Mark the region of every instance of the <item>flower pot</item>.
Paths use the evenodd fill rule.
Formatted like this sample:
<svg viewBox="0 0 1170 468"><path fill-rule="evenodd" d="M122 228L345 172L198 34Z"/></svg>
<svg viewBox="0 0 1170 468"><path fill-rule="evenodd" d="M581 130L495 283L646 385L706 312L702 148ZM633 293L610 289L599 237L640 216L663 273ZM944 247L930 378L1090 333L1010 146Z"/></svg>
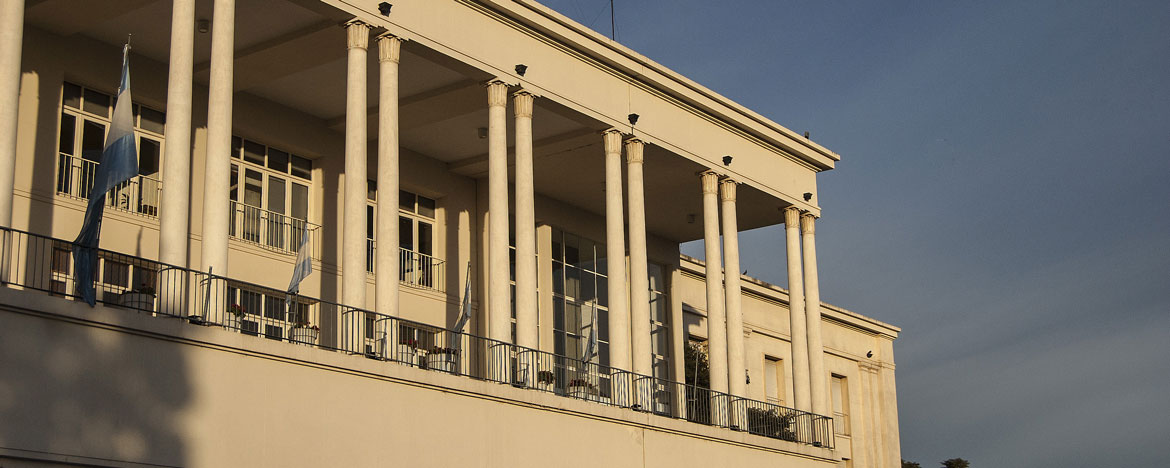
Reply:
<svg viewBox="0 0 1170 468"><path fill-rule="evenodd" d="M119 300L119 304L123 306L139 310L153 312L155 309L155 294L148 293L128 292L120 295Z"/></svg>
<svg viewBox="0 0 1170 468"><path fill-rule="evenodd" d="M399 343L395 348L394 354L388 357L391 358L389 359L409 364L413 366L418 366L419 364L418 352L417 348L406 344Z"/></svg>
<svg viewBox="0 0 1170 468"><path fill-rule="evenodd" d="M300 344L311 345L315 344L319 334L319 330L311 328L301 327L295 327L290 330L290 341Z"/></svg>
<svg viewBox="0 0 1170 468"><path fill-rule="evenodd" d="M537 381L536 388L541 391L548 392L555 392L555 387L554 382L545 382Z"/></svg>
<svg viewBox="0 0 1170 468"><path fill-rule="evenodd" d="M456 354L438 352L440 353L430 353L426 356L427 366L430 369L454 373L456 369Z"/></svg>

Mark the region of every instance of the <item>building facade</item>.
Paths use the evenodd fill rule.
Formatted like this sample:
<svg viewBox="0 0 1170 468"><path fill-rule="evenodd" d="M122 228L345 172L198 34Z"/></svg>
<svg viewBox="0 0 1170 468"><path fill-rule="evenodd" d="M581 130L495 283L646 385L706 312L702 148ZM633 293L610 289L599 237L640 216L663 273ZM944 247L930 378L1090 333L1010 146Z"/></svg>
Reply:
<svg viewBox="0 0 1170 468"><path fill-rule="evenodd" d="M0 459L13 464L216 466L420 465L425 466L671 466L751 464L790 466L900 467L892 342L900 329L820 301L816 264L817 173L834 168L839 155L530 0L123 0L107 2L12 0L0 6L0 338ZM80 229L116 101L121 53L128 36L139 175L106 194L94 308L76 301L71 241ZM786 289L740 274L738 231L784 223L789 283ZM313 272L292 295L288 284L299 254L309 256ZM705 240L707 264L679 254L680 242Z"/></svg>

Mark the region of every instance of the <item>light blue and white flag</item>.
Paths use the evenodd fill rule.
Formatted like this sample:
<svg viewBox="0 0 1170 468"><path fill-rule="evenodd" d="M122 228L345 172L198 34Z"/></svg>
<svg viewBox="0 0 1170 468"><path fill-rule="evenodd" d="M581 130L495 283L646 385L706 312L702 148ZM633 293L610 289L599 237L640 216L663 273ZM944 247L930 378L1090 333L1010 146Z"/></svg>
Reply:
<svg viewBox="0 0 1170 468"><path fill-rule="evenodd" d="M591 303L591 318L590 331L585 344L585 348L582 355L582 361L586 362L590 362L597 353L598 343L598 313L596 303Z"/></svg>
<svg viewBox="0 0 1170 468"><path fill-rule="evenodd" d="M460 315L455 326L454 331L458 332L462 332L464 328L471 318L470 302L470 290L471 284L470 280L471 266L471 262L468 262L466 273L465 289L460 308Z"/></svg>
<svg viewBox="0 0 1170 468"><path fill-rule="evenodd" d="M76 292L85 302L92 306L96 303L96 293L94 287L94 277L97 267L97 251L106 195L112 189L138 175L138 169L128 59L130 47L127 43L123 50L123 60L120 84L109 131L106 138L101 160L94 177L82 228L72 248L75 268Z"/></svg>
<svg viewBox="0 0 1170 468"><path fill-rule="evenodd" d="M312 273L311 259L308 247L310 232L306 226L301 234L302 238L299 246L295 265L286 296L286 309L291 308L292 296L299 293L299 284Z"/></svg>

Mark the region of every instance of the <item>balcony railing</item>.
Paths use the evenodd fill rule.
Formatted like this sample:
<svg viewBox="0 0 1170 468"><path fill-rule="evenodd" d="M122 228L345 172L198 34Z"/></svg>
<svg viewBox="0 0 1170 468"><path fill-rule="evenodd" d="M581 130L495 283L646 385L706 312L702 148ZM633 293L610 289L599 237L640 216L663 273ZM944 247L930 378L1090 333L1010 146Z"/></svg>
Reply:
<svg viewBox="0 0 1170 468"><path fill-rule="evenodd" d="M128 292L124 286L106 283L105 275L97 276L98 300L108 305L129 308L163 317L178 317L198 326L215 326L246 334L503 384L536 391L759 435L764 437L829 448L834 446L833 418L644 375L482 337L389 316L320 299L293 296L287 305L283 291L100 249L97 256L107 262L141 268L151 291ZM0 227L0 282L9 287L37 290L74 298L69 242Z"/></svg>
<svg viewBox="0 0 1170 468"><path fill-rule="evenodd" d="M445 260L404 248L399 248L399 279L401 283L422 288L443 292L445 288ZM367 239L366 246L366 261L367 273L376 274L376 258L377 246L375 240Z"/></svg>
<svg viewBox="0 0 1170 468"><path fill-rule="evenodd" d="M237 239L287 254L296 254L304 236L309 236L307 247L312 258L320 259L319 250L320 226L298 218L230 200L230 214L229 235Z"/></svg>
<svg viewBox="0 0 1170 468"><path fill-rule="evenodd" d="M161 182L153 177L138 175L109 191L106 197L107 206L120 210L157 218L161 189ZM99 163L62 153L59 156L56 189L58 194L81 199L88 199L94 184Z"/></svg>

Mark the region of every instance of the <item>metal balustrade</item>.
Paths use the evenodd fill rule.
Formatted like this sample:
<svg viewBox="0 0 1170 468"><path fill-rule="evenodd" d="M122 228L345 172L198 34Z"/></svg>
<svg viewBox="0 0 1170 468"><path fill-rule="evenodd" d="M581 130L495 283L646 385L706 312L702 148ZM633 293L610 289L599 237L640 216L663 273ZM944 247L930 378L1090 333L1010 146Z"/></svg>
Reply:
<svg viewBox="0 0 1170 468"><path fill-rule="evenodd" d="M241 333L435 371L524 388L570 398L759 435L764 437L829 448L834 446L833 418L668 380L651 377L564 356L304 296L286 296L285 291L99 249L101 261L141 268L148 281L135 291L105 282L105 276L97 275L98 302L166 317L181 318L195 325L221 327ZM9 287L41 291L76 299L71 283L70 242L0 227L0 282Z"/></svg>
<svg viewBox="0 0 1170 468"><path fill-rule="evenodd" d="M110 190L106 195L106 205L115 209L157 218L161 191L161 182L153 177L138 175ZM59 153L58 168L56 183L56 193L70 197L81 199L88 199L94 184L99 163L71 155Z"/></svg>
<svg viewBox="0 0 1170 468"><path fill-rule="evenodd" d="M399 248L399 281L404 284L441 292L445 291L446 269L445 260L404 248ZM370 274L376 274L377 252L377 242L372 239L366 239L366 271Z"/></svg>
<svg viewBox="0 0 1170 468"><path fill-rule="evenodd" d="M319 225L298 218L230 200L229 235L234 238L284 253L296 254L304 236L309 236L308 246L311 258L320 259L319 244L321 230Z"/></svg>

